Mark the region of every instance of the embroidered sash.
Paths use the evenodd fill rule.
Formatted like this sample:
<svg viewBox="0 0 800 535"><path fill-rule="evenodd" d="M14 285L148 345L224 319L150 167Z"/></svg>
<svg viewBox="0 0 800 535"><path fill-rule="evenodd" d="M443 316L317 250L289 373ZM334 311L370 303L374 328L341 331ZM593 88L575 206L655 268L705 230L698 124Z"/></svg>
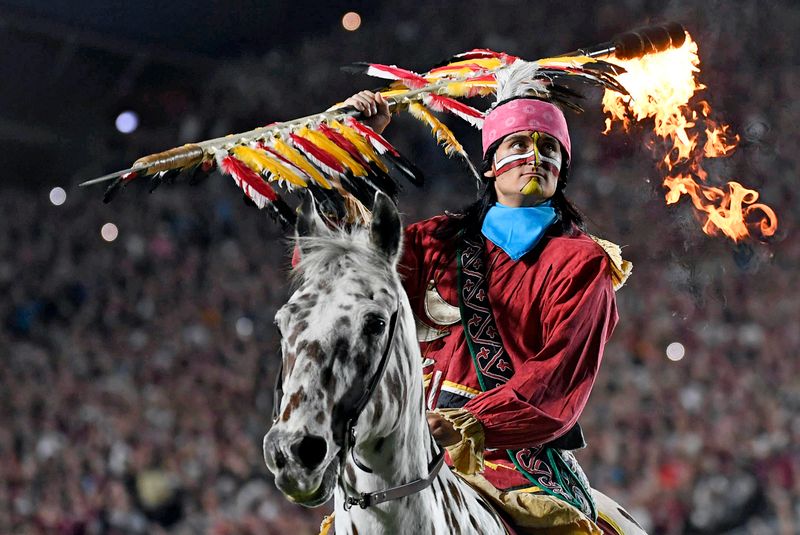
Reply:
<svg viewBox="0 0 800 535"><path fill-rule="evenodd" d="M506 383L514 374L513 363L504 348L488 300L488 287L483 255L483 242L463 237L457 254L459 295L459 303L465 336L482 391L490 390ZM571 453L555 447L552 443L543 445L515 450L507 450L510 460L525 477L544 492L555 496L578 508L591 519L596 519L596 510L585 476ZM577 432L583 442L580 428L576 426L570 433Z"/></svg>

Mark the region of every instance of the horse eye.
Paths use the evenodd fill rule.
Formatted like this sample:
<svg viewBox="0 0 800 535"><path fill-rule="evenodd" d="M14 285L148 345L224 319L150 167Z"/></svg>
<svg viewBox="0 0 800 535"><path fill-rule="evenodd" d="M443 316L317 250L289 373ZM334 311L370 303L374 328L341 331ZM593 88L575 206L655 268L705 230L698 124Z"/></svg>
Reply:
<svg viewBox="0 0 800 535"><path fill-rule="evenodd" d="M386 322L378 316L369 316L366 320L363 329L363 334L369 336L376 336L382 334L386 326Z"/></svg>

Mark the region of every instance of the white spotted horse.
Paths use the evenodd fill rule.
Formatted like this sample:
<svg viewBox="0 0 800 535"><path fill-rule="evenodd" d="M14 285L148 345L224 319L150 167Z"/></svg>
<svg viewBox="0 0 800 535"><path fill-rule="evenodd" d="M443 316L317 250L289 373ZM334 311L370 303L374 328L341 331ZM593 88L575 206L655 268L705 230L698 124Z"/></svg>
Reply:
<svg viewBox="0 0 800 535"><path fill-rule="evenodd" d="M293 502L310 507L319 506L335 496L335 535L356 534L483 534L487 535L511 533L502 519L485 498L443 465L443 451L432 439L425 416L421 359L412 311L396 270L403 230L394 203L383 194L376 195L371 226L348 231L328 228L317 214L310 196L305 199L297 225L297 244L302 258L295 270L297 289L275 316L281 335L282 363L276 388L273 425L264 438L264 457L279 489Z"/></svg>

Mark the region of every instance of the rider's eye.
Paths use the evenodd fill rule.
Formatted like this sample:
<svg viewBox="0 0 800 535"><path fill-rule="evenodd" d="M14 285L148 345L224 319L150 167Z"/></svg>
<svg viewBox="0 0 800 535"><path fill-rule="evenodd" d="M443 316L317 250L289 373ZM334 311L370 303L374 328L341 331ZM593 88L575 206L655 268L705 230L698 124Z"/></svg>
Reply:
<svg viewBox="0 0 800 535"><path fill-rule="evenodd" d="M363 327L363 334L369 336L376 336L382 333L385 329L386 323L380 316L371 315L367 317Z"/></svg>

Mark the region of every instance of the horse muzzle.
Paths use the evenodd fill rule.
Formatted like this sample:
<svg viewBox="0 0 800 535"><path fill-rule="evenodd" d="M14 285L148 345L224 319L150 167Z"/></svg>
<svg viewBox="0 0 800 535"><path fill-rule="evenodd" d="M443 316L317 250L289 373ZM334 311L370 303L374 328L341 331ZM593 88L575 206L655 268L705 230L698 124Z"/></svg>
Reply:
<svg viewBox="0 0 800 535"><path fill-rule="evenodd" d="M293 502L310 507L322 504L330 498L334 488L339 464L337 457L330 454L327 442L322 437L283 431L274 426L264 437L263 448L265 463L274 476L277 488Z"/></svg>

